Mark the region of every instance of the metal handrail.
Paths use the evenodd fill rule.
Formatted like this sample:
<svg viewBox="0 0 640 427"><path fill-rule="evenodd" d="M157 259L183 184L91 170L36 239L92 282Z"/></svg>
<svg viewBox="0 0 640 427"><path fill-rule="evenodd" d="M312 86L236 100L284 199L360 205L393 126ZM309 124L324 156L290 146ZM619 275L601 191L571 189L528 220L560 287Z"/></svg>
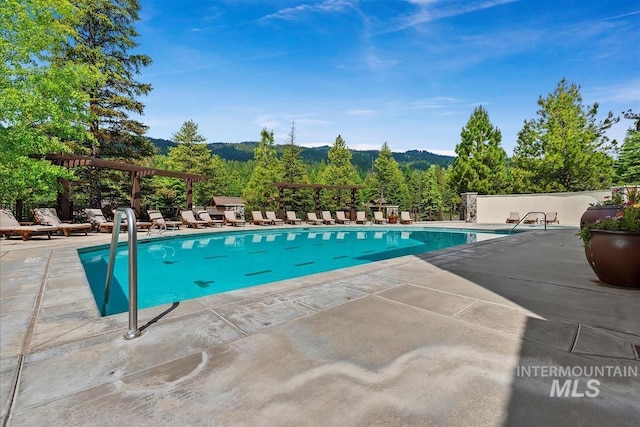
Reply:
<svg viewBox="0 0 640 427"><path fill-rule="evenodd" d="M124 337L129 340L137 337L141 335L141 331L138 327L137 314L138 314L137 293L138 288L137 283L137 231L135 214L132 208L121 208L116 209L113 228L109 260L105 282L105 295L102 310L102 315L106 315L106 310L109 300L112 279L115 262L115 257L119 236L122 216L123 212L126 215L128 239L129 263L129 329Z"/></svg>
<svg viewBox="0 0 640 427"><path fill-rule="evenodd" d="M545 212L544 212L533 211L529 212L521 219L518 222L509 232L509 234L519 225L526 219L528 215L533 213L538 214L542 214L544 217L543 221L544 225L544 229L546 232L547 228L547 217Z"/></svg>

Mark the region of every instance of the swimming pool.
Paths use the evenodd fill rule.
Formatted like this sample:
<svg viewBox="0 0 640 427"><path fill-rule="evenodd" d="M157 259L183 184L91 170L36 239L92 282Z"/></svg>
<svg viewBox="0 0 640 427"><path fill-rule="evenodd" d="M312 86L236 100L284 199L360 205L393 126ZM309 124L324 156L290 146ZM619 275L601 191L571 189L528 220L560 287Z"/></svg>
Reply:
<svg viewBox="0 0 640 427"><path fill-rule="evenodd" d="M354 266L391 258L452 247L500 236L498 232L486 232L434 229L375 229L342 226L338 228L321 227L280 230L260 230L225 232L151 239L138 242L138 308L145 308L316 273ZM79 249L79 254L98 307L102 307L104 296L104 286L109 256L109 246ZM117 251L111 294L106 315L128 311L128 251L126 245L122 244Z"/></svg>

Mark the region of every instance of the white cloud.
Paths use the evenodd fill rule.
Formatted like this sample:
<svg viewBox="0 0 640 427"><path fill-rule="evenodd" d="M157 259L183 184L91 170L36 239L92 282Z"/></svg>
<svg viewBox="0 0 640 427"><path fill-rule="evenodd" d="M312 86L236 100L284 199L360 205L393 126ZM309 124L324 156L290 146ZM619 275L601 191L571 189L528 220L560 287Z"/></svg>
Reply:
<svg viewBox="0 0 640 427"><path fill-rule="evenodd" d="M615 85L600 87L596 87L590 90L585 90L585 97L597 100L598 103L607 102L611 102L623 104L629 104L629 106L637 105L638 101L640 98L640 79L637 79Z"/></svg>
<svg viewBox="0 0 640 427"><path fill-rule="evenodd" d="M267 15L261 18L260 21L265 21L273 19L288 20L296 20L301 14L308 13L327 13L342 12L353 7L352 1L348 0L326 0L318 4L313 5L309 4L303 4L293 7L282 9L272 14Z"/></svg>

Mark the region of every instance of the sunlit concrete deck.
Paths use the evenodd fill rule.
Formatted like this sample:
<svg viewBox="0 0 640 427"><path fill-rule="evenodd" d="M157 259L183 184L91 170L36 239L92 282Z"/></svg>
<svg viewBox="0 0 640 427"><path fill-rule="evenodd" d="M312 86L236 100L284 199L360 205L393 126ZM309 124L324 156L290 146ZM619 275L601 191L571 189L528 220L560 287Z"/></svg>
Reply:
<svg viewBox="0 0 640 427"><path fill-rule="evenodd" d="M186 301L147 327L140 338L126 342L127 314L100 318L75 249L110 242L107 233L0 243L0 403L3 426L62 425L99 426L158 425L295 425L594 425L636 425L640 419L640 378L631 374L640 371L640 291L606 286L598 281L585 260L575 229L552 227L546 232L532 227L530 232L417 256L409 256ZM522 368L531 367L620 367L605 377L568 376L579 381L566 397L550 397L554 378ZM169 307L159 307L140 311L140 325L145 325ZM444 225L460 228L469 224L453 222Z"/></svg>

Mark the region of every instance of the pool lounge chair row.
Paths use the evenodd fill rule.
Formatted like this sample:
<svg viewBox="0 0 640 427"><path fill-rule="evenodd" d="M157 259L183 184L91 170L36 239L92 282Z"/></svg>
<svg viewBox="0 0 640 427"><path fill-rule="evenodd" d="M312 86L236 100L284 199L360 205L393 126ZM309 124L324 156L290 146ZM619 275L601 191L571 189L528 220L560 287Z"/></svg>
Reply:
<svg viewBox="0 0 640 427"><path fill-rule="evenodd" d="M541 214L532 213L527 214L522 222L526 224L544 224L545 220L545 216ZM546 223L550 224L554 223L559 224L558 213L556 212L545 212L546 216ZM506 219L506 223L511 223L515 224L521 221L520 215L517 211L515 212L510 212L510 216Z"/></svg>

